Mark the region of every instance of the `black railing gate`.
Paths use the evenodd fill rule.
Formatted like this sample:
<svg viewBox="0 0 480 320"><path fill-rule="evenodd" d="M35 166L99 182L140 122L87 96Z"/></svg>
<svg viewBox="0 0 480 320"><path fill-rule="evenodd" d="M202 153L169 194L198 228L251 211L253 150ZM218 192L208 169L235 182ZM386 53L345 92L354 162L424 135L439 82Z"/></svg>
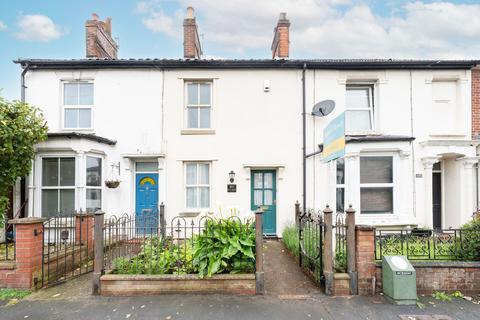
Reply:
<svg viewBox="0 0 480 320"><path fill-rule="evenodd" d="M299 264L318 285L323 284L324 279L323 270L323 257L325 224L324 224L322 211L316 212L312 210L308 210L303 212L299 212L297 224L298 228L299 242Z"/></svg>

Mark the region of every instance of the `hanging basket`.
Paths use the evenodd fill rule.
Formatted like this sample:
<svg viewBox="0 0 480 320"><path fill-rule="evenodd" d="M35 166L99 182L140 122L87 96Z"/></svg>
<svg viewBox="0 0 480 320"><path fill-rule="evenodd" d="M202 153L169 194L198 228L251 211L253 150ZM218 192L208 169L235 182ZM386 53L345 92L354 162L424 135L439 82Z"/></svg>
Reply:
<svg viewBox="0 0 480 320"><path fill-rule="evenodd" d="M118 180L106 180L105 183L106 187L113 189L117 188L120 185L120 181Z"/></svg>

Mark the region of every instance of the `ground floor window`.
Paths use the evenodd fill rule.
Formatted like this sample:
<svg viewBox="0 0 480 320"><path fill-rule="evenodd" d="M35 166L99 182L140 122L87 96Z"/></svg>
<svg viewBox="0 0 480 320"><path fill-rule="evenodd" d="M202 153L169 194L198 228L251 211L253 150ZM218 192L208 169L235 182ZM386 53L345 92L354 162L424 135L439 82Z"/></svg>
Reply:
<svg viewBox="0 0 480 320"><path fill-rule="evenodd" d="M57 215L69 215L73 213L75 209L75 157L49 157L42 159L42 184L41 189L42 207L42 216L47 217L51 217Z"/></svg>
<svg viewBox="0 0 480 320"><path fill-rule="evenodd" d="M343 158L340 158L336 160L336 211L337 213L344 212L345 210L345 162Z"/></svg>
<svg viewBox="0 0 480 320"><path fill-rule="evenodd" d="M86 160L86 212L94 212L101 209L102 189L102 159L97 157L92 157L88 156Z"/></svg>
<svg viewBox="0 0 480 320"><path fill-rule="evenodd" d="M210 163L190 162L185 162L185 184L186 206L189 209L205 209L210 207Z"/></svg>
<svg viewBox="0 0 480 320"><path fill-rule="evenodd" d="M362 156L360 159L360 190L361 212L363 214L380 214L393 213L393 196L394 192L393 175L393 156Z"/></svg>

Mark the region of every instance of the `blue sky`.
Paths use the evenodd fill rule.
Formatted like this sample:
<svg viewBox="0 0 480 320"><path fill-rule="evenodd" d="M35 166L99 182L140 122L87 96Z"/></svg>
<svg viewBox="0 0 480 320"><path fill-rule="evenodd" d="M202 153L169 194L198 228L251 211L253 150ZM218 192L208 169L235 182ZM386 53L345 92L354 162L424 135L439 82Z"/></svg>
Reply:
<svg viewBox="0 0 480 320"><path fill-rule="evenodd" d="M1 95L9 99L18 99L20 68L11 62L17 58L83 58L85 54L85 36L84 23L94 11L103 19L108 16L112 17L113 33L120 43L119 58L157 57L162 58L182 58L182 21L186 6L191 5L195 8L206 58L270 58L269 49L275 24L281 11L285 11L291 21L291 58L426 58L451 59L480 58L480 0L451 1L345 0L231 0L227 1L217 0L95 0L59 1L20 0L0 2L0 81Z"/></svg>

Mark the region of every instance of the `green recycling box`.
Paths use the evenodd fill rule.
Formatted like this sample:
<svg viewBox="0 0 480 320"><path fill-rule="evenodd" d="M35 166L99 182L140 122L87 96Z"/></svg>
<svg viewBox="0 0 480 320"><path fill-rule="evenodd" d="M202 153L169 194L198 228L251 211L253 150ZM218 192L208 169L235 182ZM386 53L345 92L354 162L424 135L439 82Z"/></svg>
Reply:
<svg viewBox="0 0 480 320"><path fill-rule="evenodd" d="M415 305L417 300L416 279L416 271L406 257L402 256L384 256L382 260L382 283L384 296L392 303L403 305Z"/></svg>

